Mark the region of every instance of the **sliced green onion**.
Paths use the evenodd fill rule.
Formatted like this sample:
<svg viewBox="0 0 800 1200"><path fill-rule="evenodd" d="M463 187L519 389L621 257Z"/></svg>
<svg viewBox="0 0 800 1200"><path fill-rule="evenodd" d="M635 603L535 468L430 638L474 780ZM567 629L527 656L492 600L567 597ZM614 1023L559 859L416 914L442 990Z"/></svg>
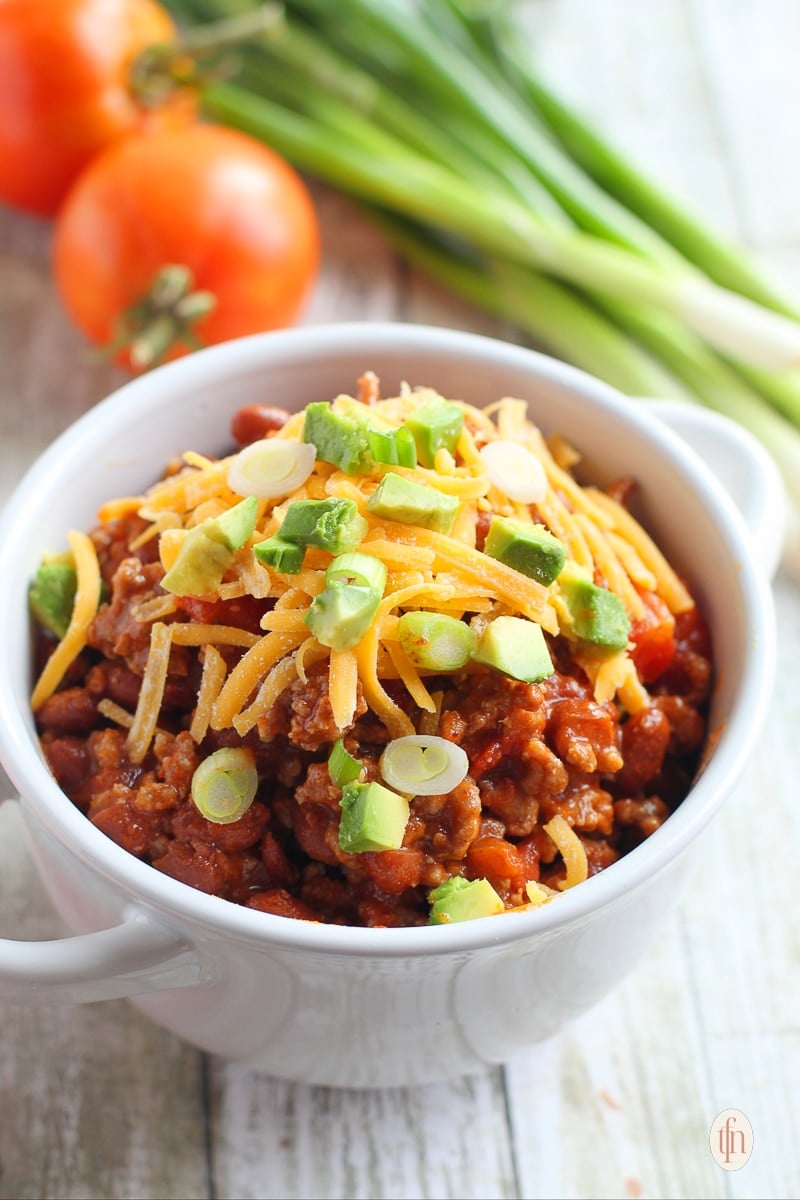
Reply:
<svg viewBox="0 0 800 1200"><path fill-rule="evenodd" d="M398 621L397 628L398 638L404 651L416 666L435 671L445 671L458 669L467 663L477 646L477 636L473 629L457 618L442 614L425 611L416 611L403 614Z"/></svg>
<svg viewBox="0 0 800 1200"><path fill-rule="evenodd" d="M341 789L347 784L358 780L363 768L363 764L346 750L343 740L339 739L334 744L328 760L328 769L332 782Z"/></svg>
<svg viewBox="0 0 800 1200"><path fill-rule="evenodd" d="M547 481L544 469L539 459L520 443L502 439L497 439L486 444L480 449L479 453L491 483L511 499L526 504L535 504L544 499L547 489Z"/></svg>
<svg viewBox="0 0 800 1200"><path fill-rule="evenodd" d="M466 752L459 746L441 737L421 734L398 738L388 744L380 760L380 769L383 778L390 786L407 795L437 795L449 793L466 777L469 767L469 762Z"/></svg>
<svg viewBox="0 0 800 1200"><path fill-rule="evenodd" d="M227 483L231 490L241 495L254 495L262 499L270 499L288 495L302 485L308 478L313 470L316 458L316 447L308 443L300 443L281 438L263 438L243 448L231 461L227 475Z"/></svg>
<svg viewBox="0 0 800 1200"><path fill-rule="evenodd" d="M196 808L207 820L220 824L228 824L239 820L249 809L255 797L258 786L258 777L253 752L245 748L224 747L216 751L203 760L195 771L191 783L191 795Z"/></svg>
<svg viewBox="0 0 800 1200"><path fill-rule="evenodd" d="M384 563L370 554L359 552L351 552L336 556L327 569L325 579L327 585L336 583L353 584L373 588L383 595L387 578L387 571Z"/></svg>
<svg viewBox="0 0 800 1200"><path fill-rule="evenodd" d="M417 464L416 444L410 430L404 426L395 430L385 431L369 429L367 435L371 454L377 463L392 465L398 465L408 468L414 468Z"/></svg>

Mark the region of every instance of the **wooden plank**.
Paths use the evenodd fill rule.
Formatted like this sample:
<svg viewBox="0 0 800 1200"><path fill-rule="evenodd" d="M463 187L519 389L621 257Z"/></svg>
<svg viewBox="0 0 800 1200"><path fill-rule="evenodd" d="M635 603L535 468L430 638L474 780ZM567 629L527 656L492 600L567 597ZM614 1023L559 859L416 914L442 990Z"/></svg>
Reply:
<svg viewBox="0 0 800 1200"><path fill-rule="evenodd" d="M516 1057L506 1070L522 1196L538 1199L555 1195L587 1198L655 1196L719 1198L726 1194L707 1149L707 1132L711 1120L699 1046L702 1039L692 1007L691 986L677 922L673 919L635 972L609 997L550 1044L545 1057L538 1048Z"/></svg>
<svg viewBox="0 0 800 1200"><path fill-rule="evenodd" d="M800 1125L800 938L796 917L800 896L796 863L800 860L800 815L797 804L797 789L790 784L800 712L796 683L800 660L796 585L783 575L775 587L783 655L771 711L758 752L708 840L708 864L681 919L682 935L691 973L698 1020L702 1029L710 1086L711 1118L728 1106L742 1110L753 1125L756 1149L748 1165L730 1176L731 1196L791 1196L800 1182L800 1161L795 1134Z"/></svg>
<svg viewBox="0 0 800 1200"><path fill-rule="evenodd" d="M124 1001L81 1007L2 1004L0 1014L4 1034L0 1048L0 1194L5 1197L205 1197L208 1193L201 1057L196 1051L149 1023ZM49 228L44 223L2 211L0 225L0 502L33 458L68 424L127 378L117 367L89 362L87 345L64 316L49 275ZM16 804L0 808L0 931L3 936L35 939L60 936L61 928L30 861ZM2 776L2 796L9 794L10 784Z"/></svg>
<svg viewBox="0 0 800 1200"><path fill-rule="evenodd" d="M215 1193L222 1200L278 1200L283 1197L354 1200L420 1198L500 1198L517 1196L500 1072L421 1088L354 1091L300 1086L276 1081L237 1065L216 1062L212 1076L212 1131Z"/></svg>
<svg viewBox="0 0 800 1200"><path fill-rule="evenodd" d="M398 295L403 276L403 270L382 236L354 202L320 185L311 185L322 229L324 260L319 280L302 319L302 324L318 324L357 320L390 320L398 318Z"/></svg>
<svg viewBox="0 0 800 1200"><path fill-rule="evenodd" d="M800 6L781 0L760 0L756 5L747 0L691 0L688 6L708 85L710 102L722 140L741 217L742 233L750 243L759 247L799 241L798 205L800 178L795 150L797 134L797 114L800 109L800 78L797 71L797 49L800 44Z"/></svg>
<svg viewBox="0 0 800 1200"><path fill-rule="evenodd" d="M776 696L765 741L723 819L705 836L709 858L681 910L644 962L615 995L554 1042L544 1060L535 1049L507 1069L522 1196L709 1196L795 1195L800 1168L791 1130L796 1130L798 1082L798 950L796 924L786 917L798 904L796 788L788 793L790 729L798 729L798 702L786 695L797 675L798 637L796 588L785 577L779 590L783 685ZM784 274L798 280L796 253L788 271L785 255L766 235L775 228L796 239L800 173L785 166L782 180L768 163L760 179L746 151L755 139L772 144L762 155L773 153L771 107L797 111L783 82L783 59L791 60L793 9L784 50L778 50L778 94L765 85L768 53L788 6L717 3L638 5L612 0L595 7L565 0L555 5L532 5L530 15L545 69L554 81L652 175L726 231L745 230L783 260ZM730 1105L749 1115L762 1148L744 1169L729 1176L714 1165L708 1149L708 1131L715 1114ZM727 106L738 87L738 106L759 89L758 118L752 115L746 131ZM751 61L744 42L755 38L756 65L744 87L739 76ZM781 226L787 196L793 197L794 226ZM541 1094L552 1098L552 1108L542 1124ZM707 62L712 41L718 60Z"/></svg>
<svg viewBox="0 0 800 1200"><path fill-rule="evenodd" d="M205 1199L209 1194L206 1156L201 1054L173 1036L155 1027L123 1001L82 1006L0 1003L0 1196L5 1200L38 1200L49 1197L105 1200L114 1197ZM61 936L61 926L44 894L26 850L21 816L15 803L0 807L0 936L37 939Z"/></svg>
<svg viewBox="0 0 800 1200"><path fill-rule="evenodd" d="M90 361L88 344L70 324L62 308L49 273L49 225L6 210L0 212L0 428L0 504L31 460L65 427L129 377L123 371L111 365Z"/></svg>
<svg viewBox="0 0 800 1200"><path fill-rule="evenodd" d="M509 1197L516 1194L501 1072L426 1088L354 1092L292 1085L219 1061L213 1064L211 1139L215 1194L219 1197L350 1197ZM350 202L319 188L316 192L329 250L321 284L306 318L307 322L355 319L394 319L494 331L496 324L467 305L460 305L416 273L399 264L381 234Z"/></svg>

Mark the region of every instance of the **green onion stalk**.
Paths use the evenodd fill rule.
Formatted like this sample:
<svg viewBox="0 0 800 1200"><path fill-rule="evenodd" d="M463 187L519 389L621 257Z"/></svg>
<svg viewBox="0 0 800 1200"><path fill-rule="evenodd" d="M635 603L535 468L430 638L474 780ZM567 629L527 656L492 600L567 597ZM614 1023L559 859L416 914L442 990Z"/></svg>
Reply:
<svg viewBox="0 0 800 1200"><path fill-rule="evenodd" d="M367 207L400 253L452 290L514 324L538 343L632 395L676 397L709 405L747 426L776 457L793 498L800 504L800 308L780 293L742 250L723 241L659 189L555 95L543 80L514 20L511 5L485 0L283 0L283 19L270 21L241 48L239 77L203 92L207 114L262 139L304 171L347 193ZM166 0L184 26L246 15L259 7L255 0Z"/></svg>

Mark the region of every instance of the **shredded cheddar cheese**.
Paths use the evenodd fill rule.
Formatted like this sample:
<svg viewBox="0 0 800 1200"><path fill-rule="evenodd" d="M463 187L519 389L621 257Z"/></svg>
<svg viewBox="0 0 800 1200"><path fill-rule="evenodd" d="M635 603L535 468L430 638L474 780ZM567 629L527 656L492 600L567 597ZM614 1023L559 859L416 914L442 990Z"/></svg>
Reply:
<svg viewBox="0 0 800 1200"><path fill-rule="evenodd" d="M140 690L137 706L127 740L127 755L133 763L140 764L148 751L157 723L167 678L172 640L170 625L157 621L152 627L148 659Z"/></svg>
<svg viewBox="0 0 800 1200"><path fill-rule="evenodd" d="M212 711L227 672L225 660L212 644L205 645L203 668L196 706L192 718L189 731L194 741L199 744L205 737L209 727Z"/></svg>
<svg viewBox="0 0 800 1200"><path fill-rule="evenodd" d="M134 720L133 715L126 710L121 706L108 698L101 698L98 702L97 709L100 714L121 727L129 730Z"/></svg>
<svg viewBox="0 0 800 1200"><path fill-rule="evenodd" d="M76 593L71 617L67 630L39 676L31 697L31 707L35 713L53 693L61 682L67 670L86 644L88 630L99 605L101 581L100 569L94 544L87 535L79 531L71 531L68 536L68 543L74 559L77 576Z"/></svg>
<svg viewBox="0 0 800 1200"><path fill-rule="evenodd" d="M233 725L233 719L241 712L253 690L258 687L268 671L291 650L295 649L303 638L302 634L273 632L260 639L248 650L229 675L217 699L212 712L211 727L218 731Z"/></svg>
<svg viewBox="0 0 800 1200"><path fill-rule="evenodd" d="M329 679L329 697L335 723L340 731L348 729L352 723L357 703L358 663L354 649L340 651L332 650L330 654Z"/></svg>
<svg viewBox="0 0 800 1200"><path fill-rule="evenodd" d="M588 863L585 849L578 836L563 816L555 815L543 827L563 858L566 868L566 877L558 883L559 890L566 890L586 880L588 876Z"/></svg>
<svg viewBox="0 0 800 1200"><path fill-rule="evenodd" d="M656 582L655 590L675 615L687 611L694 607L694 601L658 547L630 513L611 497L591 487L589 491L596 505L612 519L612 528L633 547L642 563L652 572Z"/></svg>

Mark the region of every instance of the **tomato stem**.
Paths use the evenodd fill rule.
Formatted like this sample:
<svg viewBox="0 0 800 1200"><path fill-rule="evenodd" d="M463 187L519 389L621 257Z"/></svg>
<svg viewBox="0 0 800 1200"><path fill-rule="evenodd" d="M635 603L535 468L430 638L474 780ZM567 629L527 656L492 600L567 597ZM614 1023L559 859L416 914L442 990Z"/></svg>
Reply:
<svg viewBox="0 0 800 1200"><path fill-rule="evenodd" d="M111 342L99 352L102 358L113 357L127 347L132 367L136 370L147 370L161 363L173 346L182 345L194 350L202 347L202 342L194 328L195 323L212 311L216 304L216 299L212 292L201 290L193 291L194 278L190 269L183 264L167 264L159 270L145 296L120 315Z"/></svg>
<svg viewBox="0 0 800 1200"><path fill-rule="evenodd" d="M239 70L239 58L228 51L267 33L278 26L285 16L281 4L269 2L251 10L182 32L173 42L151 45L137 55L131 66L129 86L138 103L145 108L159 108L176 92L187 88L198 91L211 84L232 76Z"/></svg>

